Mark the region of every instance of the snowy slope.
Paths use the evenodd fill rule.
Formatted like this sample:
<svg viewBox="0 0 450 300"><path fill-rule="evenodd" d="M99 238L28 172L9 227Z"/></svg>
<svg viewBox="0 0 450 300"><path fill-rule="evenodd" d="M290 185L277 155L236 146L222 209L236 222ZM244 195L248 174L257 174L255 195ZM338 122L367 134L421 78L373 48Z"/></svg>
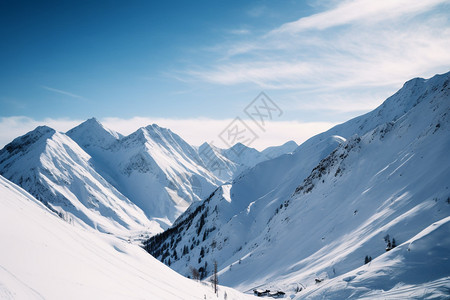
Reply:
<svg viewBox="0 0 450 300"><path fill-rule="evenodd" d="M62 220L24 190L0 176L0 238L3 242L0 248L0 299L7 299L162 299L224 299L225 292L228 299L252 299L249 295L244 295L229 288L219 287L219 297L213 294L211 286L182 277L150 256L141 248L112 236L75 227Z"/></svg>
<svg viewBox="0 0 450 300"><path fill-rule="evenodd" d="M90 119L66 133L70 136L92 156L95 169L121 192L144 211L148 217L157 220L165 227L169 225L192 203L200 200L210 194L221 181L214 176L203 164L195 149L171 131L154 124L140 129L128 136L120 138L103 127L98 121Z"/></svg>
<svg viewBox="0 0 450 300"><path fill-rule="evenodd" d="M197 259L202 247L206 249L210 248L211 240L208 236L217 234L229 237L229 243L234 245L235 249L229 248L224 249L220 257L228 257L246 242L254 236L262 233L273 212L279 205L280 201L284 201L293 191L301 180L307 176L312 168L324 157L336 148L343 140L338 137L331 138L305 150L294 154L287 154L272 160L263 162L239 176L232 184L227 184L220 187L203 203L190 207L177 221L171 229L175 232L173 240L180 240L175 249L169 252L169 256L156 252L150 251L155 256L167 262L169 258L172 262L172 267L183 274L188 274L190 266L198 268L204 267L205 261ZM174 254L184 250L185 245L190 248L195 243L195 251L190 255L186 255L177 261ZM164 248L164 244L159 245L159 240L155 240L156 250ZM291 170L287 170L292 164L301 167ZM282 178L287 179L281 183L273 178L278 179ZM234 225L230 227L225 225L230 221ZM209 257L208 262L214 259ZM172 239L167 239L168 244ZM207 271L212 271L210 266ZM205 222L205 226L200 225ZM220 229L221 233L215 229Z"/></svg>
<svg viewBox="0 0 450 300"><path fill-rule="evenodd" d="M255 149L247 146L241 143L237 143L228 149L222 149L222 155L234 162L240 166L238 173L239 173L251 167L252 167L261 162L267 160L267 159L262 153Z"/></svg>
<svg viewBox="0 0 450 300"><path fill-rule="evenodd" d="M275 158L284 154L287 154L292 152L299 146L293 141L289 141L279 146L272 146L267 148L262 151L262 153L267 159L271 159Z"/></svg>
<svg viewBox="0 0 450 300"><path fill-rule="evenodd" d="M294 141L289 141L282 145L278 146L269 147L261 152L255 149L242 144L243 143L238 143L228 149L221 149L207 143L202 144L199 148L198 152L202 160L209 170L212 171L215 176L224 182L229 182L231 181L245 171L264 161L271 159L293 152L298 146Z"/></svg>
<svg viewBox="0 0 450 300"><path fill-rule="evenodd" d="M216 147L205 142L198 149L198 153L202 161L207 168L209 170L219 179L223 182L227 182L234 178L237 174L236 173L242 168L240 163L231 160L222 154L224 150Z"/></svg>
<svg viewBox="0 0 450 300"><path fill-rule="evenodd" d="M64 134L47 127L40 127L24 136L18 138L0 151L0 173L33 194L68 221L95 228L101 231L134 236L143 230L153 234L169 226L192 203L205 198L221 183L232 178L237 171L248 167L230 160L221 154L223 149L214 149L229 170L228 175L221 171L215 174L202 160L198 152L170 130L153 125L145 127L126 137L106 128L94 118L88 120ZM259 151L242 146L247 150L259 156Z"/></svg>
<svg viewBox="0 0 450 300"><path fill-rule="evenodd" d="M21 137L17 138L0 151L0 174L21 186L40 200L67 221L84 227L88 226L103 232L109 232L119 235L129 235L131 231L149 231L155 233L161 230L158 224L149 220L141 209L131 202L95 171L90 162L91 157L66 135L45 126L41 126Z"/></svg>
<svg viewBox="0 0 450 300"><path fill-rule="evenodd" d="M124 136L112 130L105 127L95 118L91 118L74 128L68 131L66 134L79 144L83 149L88 148L94 150L98 148L106 149L110 147L120 139Z"/></svg>
<svg viewBox="0 0 450 300"><path fill-rule="evenodd" d="M384 237L389 234L400 244L409 240L433 223L450 216L448 181L450 177L450 163L447 153L450 146L449 101L449 73L428 79L413 79L381 106L372 112L347 122L309 140L297 148L294 152L260 164L243 174L230 185L222 187L202 204L189 209L177 222L174 228L150 240L146 248L164 261L170 258L174 269L184 274L190 266L200 267L214 258L218 259L223 282L244 291L257 287L285 290L295 296L295 288L302 285L309 290L317 278L328 280L356 270L363 264L365 255L373 256L373 265L385 251ZM390 274L389 279L396 283L414 284L418 288L422 283L422 292L426 282L443 282L450 272L446 267L444 274L417 276L415 283ZM367 292L365 288L382 289L381 282L368 280L359 288L358 297ZM413 262L407 267L417 274L426 270ZM435 287L429 293L436 293L444 285L432 283ZM333 286L326 293L334 291L339 295L339 285ZM179 256L174 260L174 249ZM394 265L392 260L392 270L399 270ZM324 293L318 292L318 298L323 297ZM444 249L449 250L448 244L443 244ZM427 254L425 250L416 257ZM448 230L446 225L441 230Z"/></svg>
<svg viewBox="0 0 450 300"><path fill-rule="evenodd" d="M381 255L375 260L366 265L360 267L347 273L333 278L325 283L312 286L299 295L300 299L320 299L332 297L342 299L352 298L365 299L381 298L386 299L448 299L450 295L450 278L449 274L450 264L449 256L450 242L450 216L430 225L413 237L394 249Z"/></svg>

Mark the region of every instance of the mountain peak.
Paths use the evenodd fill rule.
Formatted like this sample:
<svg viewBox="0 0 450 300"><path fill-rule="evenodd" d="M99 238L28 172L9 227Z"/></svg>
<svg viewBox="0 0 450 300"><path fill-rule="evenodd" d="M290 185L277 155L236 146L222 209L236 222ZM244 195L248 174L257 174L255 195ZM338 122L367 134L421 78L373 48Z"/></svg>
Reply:
<svg viewBox="0 0 450 300"><path fill-rule="evenodd" d="M207 142L205 142L199 146L198 149L199 153L201 153L207 151L214 150L212 149L216 148Z"/></svg>
<svg viewBox="0 0 450 300"><path fill-rule="evenodd" d="M240 151L244 150L245 149L252 149L256 151L257 151L256 149L249 147L245 145L240 142L237 142L237 143L233 145L233 146L229 148L229 150Z"/></svg>
<svg viewBox="0 0 450 300"><path fill-rule="evenodd" d="M88 129L97 128L101 128L106 130L102 124L94 117L92 117L83 122L77 126L68 131L68 133L73 131L78 130L82 128L90 128Z"/></svg>
<svg viewBox="0 0 450 300"><path fill-rule="evenodd" d="M143 127L147 132L152 133L158 133L166 135L168 134L171 135L173 134L171 130L167 128L163 127L160 126L154 123L145 127Z"/></svg>
<svg viewBox="0 0 450 300"><path fill-rule="evenodd" d="M100 122L94 117L92 117L88 119L84 122L82 123L91 124L97 124L101 126L102 126Z"/></svg>
<svg viewBox="0 0 450 300"><path fill-rule="evenodd" d="M210 144L207 142L202 143L199 147L199 148L208 147L209 146L210 148Z"/></svg>
<svg viewBox="0 0 450 300"><path fill-rule="evenodd" d="M96 118L92 117L67 132L67 135L77 142L80 146L85 147L89 147L93 146L97 147L104 148L108 147L122 137L118 133L112 130L105 128Z"/></svg>
<svg viewBox="0 0 450 300"><path fill-rule="evenodd" d="M34 133L32 132L44 134L52 132L53 134L55 131L55 130L45 125L44 125L36 127L33 131L29 132L32 133Z"/></svg>
<svg viewBox="0 0 450 300"><path fill-rule="evenodd" d="M151 129L164 129L155 123L152 124L145 127Z"/></svg>
<svg viewBox="0 0 450 300"><path fill-rule="evenodd" d="M291 140L289 141L288 141L281 146L293 146L297 147L298 145L295 141Z"/></svg>
<svg viewBox="0 0 450 300"><path fill-rule="evenodd" d="M165 147L170 144L178 143L180 139L178 136L168 129L161 127L156 124L152 124L140 128L131 134L122 139L122 144L128 147L132 145L136 145L141 146L148 142L157 144L158 146Z"/></svg>
<svg viewBox="0 0 450 300"><path fill-rule="evenodd" d="M27 133L26 134L15 139L4 147L4 150L8 151L10 154L14 154L20 152L26 151L30 146L34 144L38 141L44 138L47 138L57 132L55 130L49 127L44 125L45 126L37 126L34 130Z"/></svg>
<svg viewBox="0 0 450 300"><path fill-rule="evenodd" d="M279 146L275 146L269 147L263 150L262 153L263 154L268 158L274 158L280 156L280 155L293 152L298 147L297 143L291 140Z"/></svg>

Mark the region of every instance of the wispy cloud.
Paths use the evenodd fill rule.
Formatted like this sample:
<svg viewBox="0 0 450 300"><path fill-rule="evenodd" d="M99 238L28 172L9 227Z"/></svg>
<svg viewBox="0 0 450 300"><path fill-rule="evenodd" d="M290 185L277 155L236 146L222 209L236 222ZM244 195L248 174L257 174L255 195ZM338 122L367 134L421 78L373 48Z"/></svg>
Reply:
<svg viewBox="0 0 450 300"><path fill-rule="evenodd" d="M352 89L367 90L383 88L390 93L401 87L402 83L413 77L430 77L437 73L443 73L450 70L450 17L444 10L450 8L450 2L446 0L382 0L378 1L364 0L344 1L327 10L279 26L260 36L251 35L244 38L237 37L234 42L216 48L218 59L214 62L208 63L208 67L198 67L184 70L188 78L220 85L231 85L246 84L267 90L289 90L296 94L300 91L306 91L316 101L322 101L324 108L327 103L327 95L334 94L340 99ZM355 110L351 104L360 107L373 107L373 103L360 103L365 100L354 93L352 98L347 99L349 110ZM328 100L330 109L338 107ZM306 101L300 94L299 101Z"/></svg>
<svg viewBox="0 0 450 300"><path fill-rule="evenodd" d="M407 15L413 15L422 13L431 9L438 4L449 2L446 0L429 0L425 1L407 0L379 0L375 1L371 0L354 0L352 1L345 1L333 9L306 17L301 18L296 21L287 23L270 32L270 34L275 34L287 32L292 33L296 33L307 30L314 29L322 30L331 27L359 22L370 23L375 24L383 21L392 20Z"/></svg>
<svg viewBox="0 0 450 300"><path fill-rule="evenodd" d="M127 135L135 131L139 128L155 123L160 126L168 128L179 135L189 143L193 145L201 145L204 141L209 142L213 141L216 146L221 147L225 147L218 136L232 121L232 119L216 119L202 118L180 119L137 117L127 119L123 118L112 118L104 118L99 120L107 127L121 133ZM289 140L293 140L300 143L312 136L330 128L336 123L328 122L317 122L275 121L266 123L266 132L259 134L259 138L249 146L262 150L267 147L275 145L280 145ZM46 125L55 129L55 130L65 132L81 123L83 120L61 119L51 119L37 120L22 116L0 118L0 148L10 142L15 138L28 132L40 125ZM250 127L252 120L247 120Z"/></svg>
<svg viewBox="0 0 450 300"><path fill-rule="evenodd" d="M79 99L86 100L86 98L82 96L75 94L71 93L67 91L62 90L53 88L52 87L44 86L42 85L41 87L46 90L56 93L60 94L74 98Z"/></svg>
<svg viewBox="0 0 450 300"><path fill-rule="evenodd" d="M235 30L230 30L229 33L236 35L247 35L251 33L252 32L248 29L233 29Z"/></svg>

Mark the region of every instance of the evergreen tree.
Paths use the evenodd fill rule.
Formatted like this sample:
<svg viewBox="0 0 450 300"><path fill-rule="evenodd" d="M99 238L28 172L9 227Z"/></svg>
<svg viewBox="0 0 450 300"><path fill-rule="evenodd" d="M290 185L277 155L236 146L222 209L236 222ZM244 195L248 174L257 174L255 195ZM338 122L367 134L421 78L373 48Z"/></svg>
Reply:
<svg viewBox="0 0 450 300"><path fill-rule="evenodd" d="M199 270L195 269L197 268L191 267L190 266L192 277L195 280L199 280L200 278L200 274Z"/></svg>
<svg viewBox="0 0 450 300"><path fill-rule="evenodd" d="M205 268L201 267L200 267L198 271L199 271L199 273L200 279L201 279L205 278L206 274L206 272Z"/></svg>
<svg viewBox="0 0 450 300"><path fill-rule="evenodd" d="M174 259L177 260L178 260L178 256L175 248L173 255Z"/></svg>
<svg viewBox="0 0 450 300"><path fill-rule="evenodd" d="M214 268L213 275L211 277L211 282L215 293L217 294L218 292L218 286L219 280L218 282L217 265L217 261L214 261Z"/></svg>

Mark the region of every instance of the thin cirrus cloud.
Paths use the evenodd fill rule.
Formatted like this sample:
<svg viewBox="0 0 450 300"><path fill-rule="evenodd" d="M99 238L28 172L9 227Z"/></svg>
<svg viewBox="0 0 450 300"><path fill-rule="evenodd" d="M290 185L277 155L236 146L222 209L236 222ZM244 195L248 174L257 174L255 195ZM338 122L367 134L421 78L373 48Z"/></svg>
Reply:
<svg viewBox="0 0 450 300"><path fill-rule="evenodd" d="M375 1L363 0L345 1L333 8L283 24L260 36L253 36L242 39L237 38L231 43L216 47L218 59L205 67L192 68L185 71L190 77L203 82L222 85L248 84L267 90L294 91L297 95L299 91L316 92L313 96L319 108L324 106L323 99L324 95L334 94L338 97L343 97L349 90L360 89L372 90L378 93L381 88L391 94L401 87L402 83L413 77L430 77L437 73L447 72L450 68L450 25L449 16L442 7L448 8L450 4L448 0L399 0L395 1L385 0ZM354 98L347 99L349 111L354 110L351 104L373 101L373 97L363 98L354 93ZM361 106L373 107L374 103ZM378 99L377 104L385 99Z"/></svg>
<svg viewBox="0 0 450 300"><path fill-rule="evenodd" d="M233 29L235 30L230 30L229 33L236 35L247 35L251 33L252 32L248 29Z"/></svg>
<svg viewBox="0 0 450 300"><path fill-rule="evenodd" d="M41 88L42 88L51 92L52 92L63 95L68 96L72 98L80 99L85 100L86 98L82 96L66 91L42 85Z"/></svg>
<svg viewBox="0 0 450 300"><path fill-rule="evenodd" d="M135 131L139 128L155 123L162 127L170 128L174 132L178 134L190 144L198 146L205 142L209 142L219 147L226 147L229 145L224 144L219 137L220 133L234 120L230 119L221 119L223 120L204 118L178 119L162 118L136 117L127 119L126 118L103 118L100 120L103 125L122 134L127 135ZM280 145L289 140L293 140L299 144L314 135L324 131L335 125L335 123L329 122L309 122L287 121L268 122L265 128L265 132L258 131L257 125L253 126L250 120L246 123L254 130L258 137L250 146L262 150L267 147L275 145ZM17 137L23 135L41 125L46 125L58 131L65 132L83 122L83 120L69 119L65 118L59 119L53 119L49 118L42 120L36 120L28 117L18 116L0 118L0 149Z"/></svg>
<svg viewBox="0 0 450 300"><path fill-rule="evenodd" d="M296 21L284 24L270 33L271 34L284 32L297 33L301 31L312 29L316 29L320 30L336 26L358 22L366 22L375 23L395 19L407 15L414 15L431 9L439 4L449 2L446 0L429 0L425 1L407 0L379 0L375 1L371 0L355 0L353 1L347 1L335 8L330 10L307 17L302 18Z"/></svg>

